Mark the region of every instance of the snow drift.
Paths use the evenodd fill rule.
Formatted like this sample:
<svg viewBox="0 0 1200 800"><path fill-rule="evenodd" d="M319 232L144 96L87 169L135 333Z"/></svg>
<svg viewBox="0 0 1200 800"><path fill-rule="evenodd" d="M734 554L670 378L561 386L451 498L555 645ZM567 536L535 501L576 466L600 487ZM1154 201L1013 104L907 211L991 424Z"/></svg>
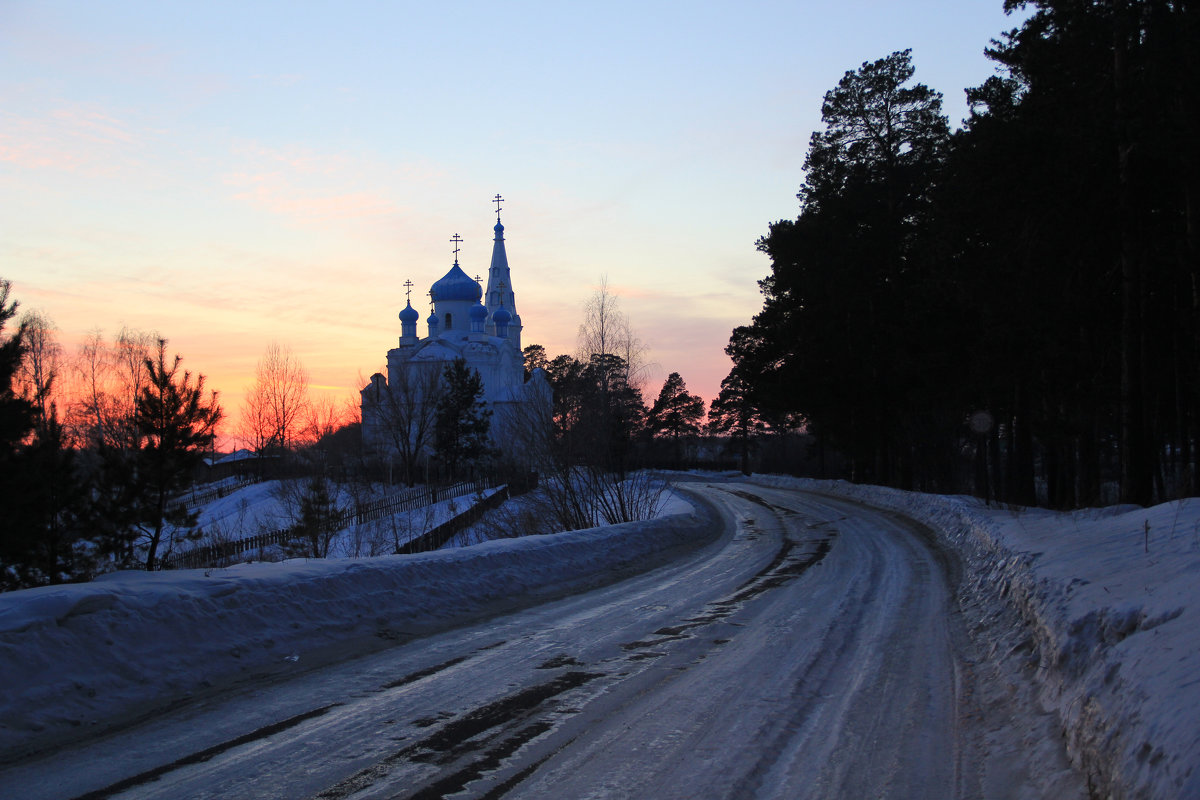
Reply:
<svg viewBox="0 0 1200 800"><path fill-rule="evenodd" d="M702 506L692 513L581 531L494 541L467 548L413 555L250 564L227 569L113 573L89 584L43 587L0 595L0 760L7 761L70 738L73 733L126 722L180 700L240 681L316 666L405 639L602 585L666 562L680 552L710 542L721 530L714 512Z"/></svg>

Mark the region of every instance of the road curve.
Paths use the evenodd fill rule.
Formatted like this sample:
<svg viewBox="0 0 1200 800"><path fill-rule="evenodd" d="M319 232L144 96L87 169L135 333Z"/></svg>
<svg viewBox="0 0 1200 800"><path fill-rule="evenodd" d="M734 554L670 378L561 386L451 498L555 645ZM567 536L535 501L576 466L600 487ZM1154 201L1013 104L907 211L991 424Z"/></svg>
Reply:
<svg viewBox="0 0 1200 800"><path fill-rule="evenodd" d="M0 785L26 798L433 798L437 797L658 798L962 798L1038 796L1037 767L1019 763L1019 732L1005 733L1012 716L983 701L975 653L953 599L955 564L916 523L842 500L744 483L690 483L697 496L717 507L727 526L720 541L672 564L611 586L417 641L275 685L180 709L174 714L0 775Z"/></svg>

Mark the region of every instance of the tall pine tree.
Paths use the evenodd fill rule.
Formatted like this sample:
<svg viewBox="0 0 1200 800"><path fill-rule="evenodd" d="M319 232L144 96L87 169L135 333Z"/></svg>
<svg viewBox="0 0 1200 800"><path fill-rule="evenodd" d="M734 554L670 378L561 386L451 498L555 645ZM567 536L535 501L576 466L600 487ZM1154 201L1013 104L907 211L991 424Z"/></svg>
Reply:
<svg viewBox="0 0 1200 800"><path fill-rule="evenodd" d="M680 374L672 371L667 377L648 415L647 426L652 436L669 438L672 444L676 464L682 459L681 440L686 435L699 433L704 414L704 405L701 397L688 393L686 385Z"/></svg>
<svg viewBox="0 0 1200 800"><path fill-rule="evenodd" d="M0 585L20 585L26 581L33 535L28 503L23 491L25 470L22 457L25 441L34 428L34 406L17 393L15 379L25 353L22 327L5 337L4 329L17 312L18 302L9 300L11 282L0 278L0 571Z"/></svg>
<svg viewBox="0 0 1200 800"><path fill-rule="evenodd" d="M483 400L483 384L479 373L459 357L446 366L443 374L442 393L438 400L434 430L435 450L443 460L451 476L455 479L465 470L490 454L488 436L492 413Z"/></svg>

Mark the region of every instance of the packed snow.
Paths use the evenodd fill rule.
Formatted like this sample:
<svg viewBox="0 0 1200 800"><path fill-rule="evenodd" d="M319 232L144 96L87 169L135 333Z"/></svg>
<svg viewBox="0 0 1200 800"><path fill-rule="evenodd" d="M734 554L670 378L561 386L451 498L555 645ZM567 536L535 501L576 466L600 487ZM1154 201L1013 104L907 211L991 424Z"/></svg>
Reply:
<svg viewBox="0 0 1200 800"><path fill-rule="evenodd" d="M1115 788L1115 796L1167 798L1200 797L1200 628L1200 498L1176 501L1149 508L1122 506L1063 513L1036 509L989 507L976 498L936 496L834 482L773 478L762 482L824 492L899 512L929 526L961 555L965 567L959 603L1014 608L1028 632L1031 671L1041 704L1058 715L1072 760L1092 777L1097 789Z"/></svg>
<svg viewBox="0 0 1200 800"><path fill-rule="evenodd" d="M703 507L689 508L675 498L657 520L567 533L498 540L424 554L246 564L226 569L112 573L90 584L38 588L0 595L0 761L19 760L23 755L245 680L300 671L472 620L608 583L658 565L711 540L719 527ZM753 481L844 497L900 513L928 525L961 559L960 603L1000 618L1017 619L1037 698L1061 723L1072 759L1102 786L1119 787L1118 795L1164 797L1200 797L1200 627L1200 499L1145 508L1121 507L1067 513L991 507L976 499L915 494L845 483L755 476ZM254 503L233 501L224 510L246 516ZM211 521L221 513L216 503L205 510Z"/></svg>

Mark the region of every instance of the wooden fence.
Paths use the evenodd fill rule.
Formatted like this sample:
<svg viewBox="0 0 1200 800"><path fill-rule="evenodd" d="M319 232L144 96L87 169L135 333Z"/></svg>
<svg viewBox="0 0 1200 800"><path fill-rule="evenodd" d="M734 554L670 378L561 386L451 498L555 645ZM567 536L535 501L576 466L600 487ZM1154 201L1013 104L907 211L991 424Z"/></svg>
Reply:
<svg viewBox="0 0 1200 800"><path fill-rule="evenodd" d="M398 493L349 509L329 520L327 531L336 531L350 526L380 519L390 515L429 506L445 500L482 492L494 487L494 483L485 478L447 485L422 487ZM230 559L274 545L282 545L302 537L304 532L297 526L286 528L191 549L163 560L162 567L168 569L202 568L215 566ZM440 542L439 547L452 536L453 531ZM397 552L420 552L420 549L408 550L402 549ZM428 537L432 531L417 539ZM449 523L434 529L435 532Z"/></svg>
<svg viewBox="0 0 1200 800"><path fill-rule="evenodd" d="M223 498L238 490L254 483L255 479L251 476L242 475L237 477L231 481L207 488L201 491L194 488L176 497L174 501L177 505L188 508L207 503Z"/></svg>
<svg viewBox="0 0 1200 800"><path fill-rule="evenodd" d="M496 508L510 497L508 485L499 488L495 493L473 505L465 511L425 533L406 542L396 549L397 554L407 554L437 550L444 545L456 534L480 519L488 511Z"/></svg>

